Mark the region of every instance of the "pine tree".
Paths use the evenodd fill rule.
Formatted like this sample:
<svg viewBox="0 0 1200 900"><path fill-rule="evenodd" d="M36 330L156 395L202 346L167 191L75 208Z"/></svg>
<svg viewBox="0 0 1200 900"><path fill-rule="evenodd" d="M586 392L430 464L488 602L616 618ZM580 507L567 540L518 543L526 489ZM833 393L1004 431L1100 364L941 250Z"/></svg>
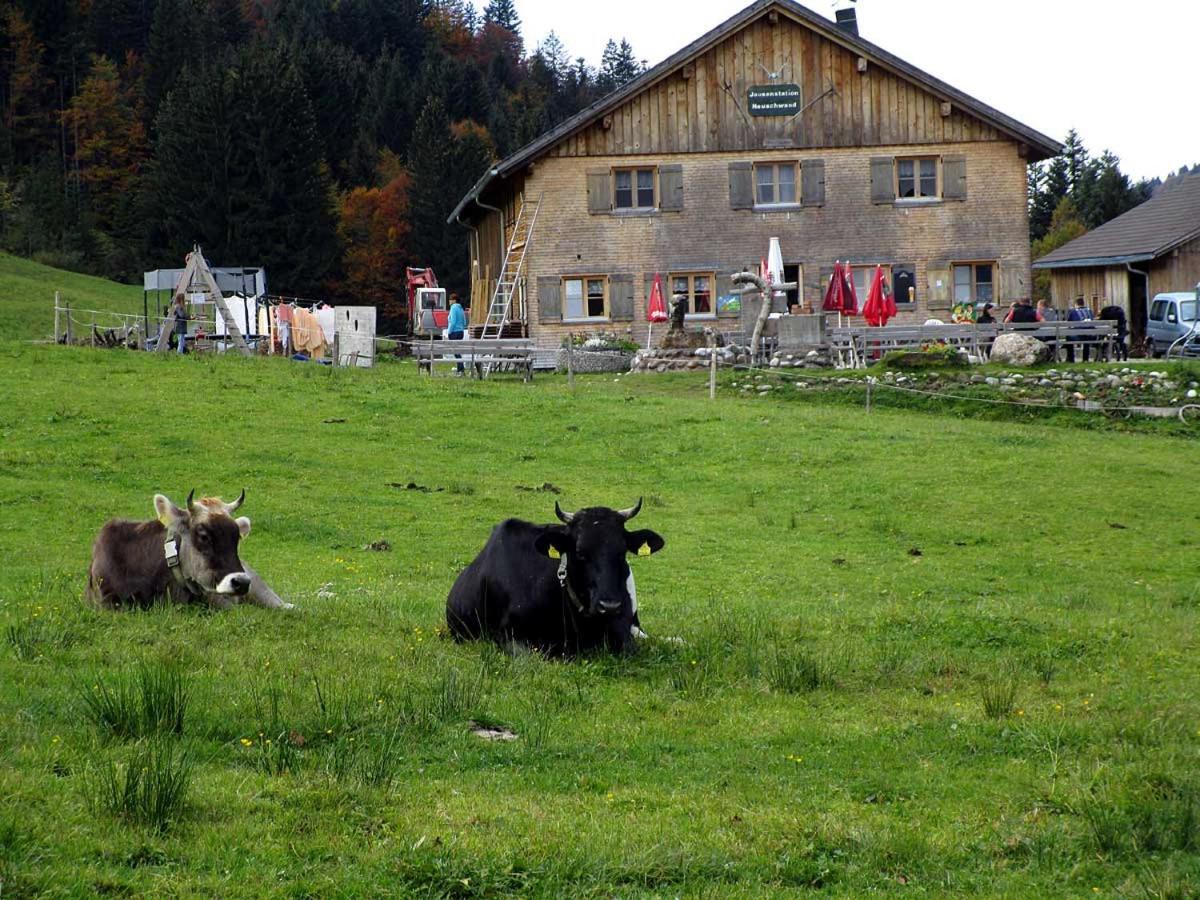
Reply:
<svg viewBox="0 0 1200 900"><path fill-rule="evenodd" d="M1031 190L1030 207L1030 231L1032 240L1041 239L1050 230L1052 217L1059 204L1070 192L1070 180L1068 163L1065 157L1061 155L1044 164L1031 166L1030 185Z"/></svg>
<svg viewBox="0 0 1200 900"><path fill-rule="evenodd" d="M484 23L495 24L515 34L520 34L521 22L515 8L514 0L489 0L484 12Z"/></svg>
<svg viewBox="0 0 1200 900"><path fill-rule="evenodd" d="M1069 190L1078 203L1078 192L1086 189L1086 185L1090 160L1088 152L1076 130L1072 128L1068 132L1064 145L1064 151L1062 155L1065 160Z"/></svg>
<svg viewBox="0 0 1200 900"><path fill-rule="evenodd" d="M438 97L432 96L426 102L416 124L409 150L408 167L412 180L409 201L412 252L415 265L433 267L443 285L462 293L466 287L459 279L465 270L466 244L453 234L446 220L460 197L452 197L451 183L452 165L450 128L444 105Z"/></svg>
<svg viewBox="0 0 1200 900"><path fill-rule="evenodd" d="M336 261L337 248L332 196L312 113L302 83L286 55L278 50L246 48L234 56L231 67L213 66L190 70L165 102L157 121L153 177L149 180L152 215L146 221L157 230L150 237L161 261L180 260L194 241L202 244L210 260L251 260L266 267L273 287L281 291L312 294L320 289Z"/></svg>

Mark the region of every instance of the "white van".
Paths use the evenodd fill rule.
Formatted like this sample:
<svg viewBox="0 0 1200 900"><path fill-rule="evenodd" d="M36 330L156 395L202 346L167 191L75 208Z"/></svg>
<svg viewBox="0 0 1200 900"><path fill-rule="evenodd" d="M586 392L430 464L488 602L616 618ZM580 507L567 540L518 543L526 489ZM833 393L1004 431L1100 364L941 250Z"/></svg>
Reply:
<svg viewBox="0 0 1200 900"><path fill-rule="evenodd" d="M1192 333L1194 339L1187 343L1200 345L1200 289L1195 292L1180 292L1162 293L1155 295L1148 305L1147 326L1147 338L1151 343L1155 355L1164 354L1179 339Z"/></svg>

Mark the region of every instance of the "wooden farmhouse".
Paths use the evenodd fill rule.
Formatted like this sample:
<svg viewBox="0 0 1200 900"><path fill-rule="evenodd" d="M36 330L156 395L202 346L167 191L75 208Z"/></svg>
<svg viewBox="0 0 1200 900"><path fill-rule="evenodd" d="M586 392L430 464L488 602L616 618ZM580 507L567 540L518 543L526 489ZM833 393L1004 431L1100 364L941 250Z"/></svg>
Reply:
<svg viewBox="0 0 1200 900"><path fill-rule="evenodd" d="M1065 308L1081 297L1094 311L1112 303L1125 308L1134 340L1144 337L1146 321L1146 299L1159 293L1193 291L1200 282L1200 176L1188 176L1161 189L1155 197L1035 261L1034 268L1051 272L1051 295L1056 307Z"/></svg>
<svg viewBox="0 0 1200 900"><path fill-rule="evenodd" d="M862 301L875 264L886 267L904 323L944 318L956 299L1002 303L1031 294L1031 268L1026 200L1026 164L1061 153L1060 144L860 38L854 19L835 23L790 0L759 0L662 63L488 170L450 216L468 228L473 277L472 325L505 319L507 335L519 328L541 347L557 347L566 333L614 331L642 342L646 337L645 304L657 273L667 293L688 296L690 320L731 332L741 329L730 275L747 268L757 271L773 236L781 239L786 279L800 285L790 300L818 310L835 260L850 261Z"/></svg>

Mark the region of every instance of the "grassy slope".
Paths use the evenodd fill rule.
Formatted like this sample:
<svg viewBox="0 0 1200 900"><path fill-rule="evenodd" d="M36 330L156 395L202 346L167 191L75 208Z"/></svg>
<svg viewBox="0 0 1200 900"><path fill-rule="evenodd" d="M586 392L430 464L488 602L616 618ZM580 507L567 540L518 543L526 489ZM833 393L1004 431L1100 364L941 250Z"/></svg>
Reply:
<svg viewBox="0 0 1200 900"><path fill-rule="evenodd" d="M54 330L54 291L61 291L61 301L76 310L95 310L142 314L142 292L139 286L122 285L103 279L56 269L0 251L0 339L37 340L49 338ZM77 332L82 321L85 327L94 320L103 327L112 327L122 323L113 317L80 312L75 318Z"/></svg>
<svg viewBox="0 0 1200 900"><path fill-rule="evenodd" d="M819 884L846 896L899 889L1025 895L1183 889L1200 878L1187 804L1197 804L1198 489L1190 441L729 398L711 404L696 379L582 379L574 395L559 381L418 379L408 365L339 373L275 360L203 359L0 345L7 397L0 409L0 634L0 722L0 877L22 892L158 891L232 895L394 891L455 897L523 890L539 896L726 893L773 896ZM551 519L554 496L522 489L557 484L565 506L648 502L638 523L666 536L664 553L635 563L645 628L686 638L683 648L657 642L633 661L546 662L436 638L448 586L503 516ZM255 528L244 554L300 611L101 615L78 604L91 536L108 515L147 516L155 490L182 499L189 488L232 496L244 485ZM88 807L98 763L130 759L128 743L103 740L79 713L79 695L133 661L181 660L194 692L185 736L198 762L186 815L163 835L117 821ZM263 741L293 732L306 738L286 774L268 774ZM980 688L1013 678L1018 694L1011 716L986 718ZM513 744L482 744L465 732L468 718L506 723L523 736ZM348 760L375 760L396 775L389 787L344 771ZM806 663L826 681L814 691L783 689ZM362 549L375 540L391 541L391 553Z"/></svg>

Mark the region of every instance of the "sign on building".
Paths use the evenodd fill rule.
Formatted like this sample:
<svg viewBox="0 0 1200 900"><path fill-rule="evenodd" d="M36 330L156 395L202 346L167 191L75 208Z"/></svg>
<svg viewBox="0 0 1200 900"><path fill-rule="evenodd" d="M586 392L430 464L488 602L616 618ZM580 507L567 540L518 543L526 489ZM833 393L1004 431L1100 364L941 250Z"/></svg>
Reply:
<svg viewBox="0 0 1200 900"><path fill-rule="evenodd" d="M801 100L801 88L796 84L752 85L748 91L749 111L752 116L791 116L800 112Z"/></svg>

